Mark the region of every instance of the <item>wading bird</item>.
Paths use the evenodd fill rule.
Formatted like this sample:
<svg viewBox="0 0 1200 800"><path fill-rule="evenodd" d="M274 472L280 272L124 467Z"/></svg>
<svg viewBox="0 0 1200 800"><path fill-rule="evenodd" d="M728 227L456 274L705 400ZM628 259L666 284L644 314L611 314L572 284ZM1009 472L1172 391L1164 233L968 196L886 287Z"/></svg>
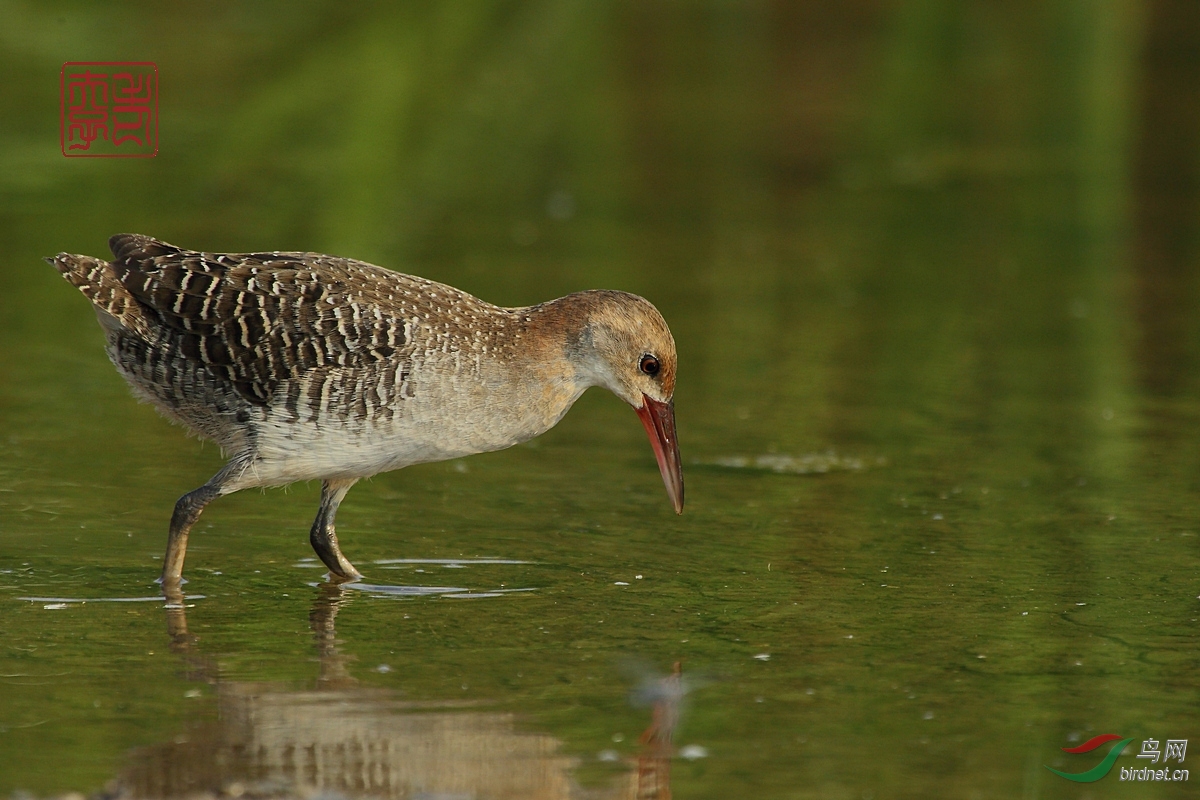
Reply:
<svg viewBox="0 0 1200 800"><path fill-rule="evenodd" d="M114 260L62 253L47 260L92 302L106 336L108 356L136 394L169 419L221 446L229 461L206 484L180 497L172 516L162 574L164 585L180 583L189 531L209 501L237 490L321 479L321 503L309 536L312 546L337 580L362 577L339 549L333 521L339 505L356 480L400 467L506 448L537 436L554 426L588 386L604 386L633 407L645 426L674 510L682 514L684 492L672 401L677 364L674 340L662 316L647 299L619 291L585 291L530 307L501 308L442 284L349 259L302 252L223 254L188 251L146 236L122 233L109 239Z"/></svg>

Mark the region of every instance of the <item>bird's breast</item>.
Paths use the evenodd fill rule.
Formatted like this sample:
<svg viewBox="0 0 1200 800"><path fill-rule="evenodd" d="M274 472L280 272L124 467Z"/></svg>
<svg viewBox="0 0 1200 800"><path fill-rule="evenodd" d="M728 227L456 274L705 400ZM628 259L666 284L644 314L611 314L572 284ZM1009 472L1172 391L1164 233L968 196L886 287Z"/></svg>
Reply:
<svg viewBox="0 0 1200 800"><path fill-rule="evenodd" d="M297 413L285 403L272 403L265 411L256 436L260 477L264 484L333 477L362 477L418 463L432 462L506 448L542 434L557 423L583 391L568 373L512 363L495 355L450 347L417 349L403 365L384 365L374 371L346 370L307 376L296 386L280 390L282 395L318 398L319 413ZM380 377L393 384L380 386Z"/></svg>

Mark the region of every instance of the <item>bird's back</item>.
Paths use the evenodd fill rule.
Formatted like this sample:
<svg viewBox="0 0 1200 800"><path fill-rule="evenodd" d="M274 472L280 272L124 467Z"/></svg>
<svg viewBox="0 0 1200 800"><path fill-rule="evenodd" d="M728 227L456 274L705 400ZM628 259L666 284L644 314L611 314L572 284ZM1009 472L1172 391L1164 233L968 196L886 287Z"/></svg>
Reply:
<svg viewBox="0 0 1200 800"><path fill-rule="evenodd" d="M113 262L65 253L50 260L63 276L93 301L108 335L109 356L138 393L170 417L234 452L260 446L265 435L297 435L302 428L360 431L374 423L392 422L404 398L414 394L410 381L412 367L454 337L453 319L466 325L482 316L503 316L502 311L454 288L356 261L309 253L209 254L184 250L145 236L125 234L112 237Z"/></svg>

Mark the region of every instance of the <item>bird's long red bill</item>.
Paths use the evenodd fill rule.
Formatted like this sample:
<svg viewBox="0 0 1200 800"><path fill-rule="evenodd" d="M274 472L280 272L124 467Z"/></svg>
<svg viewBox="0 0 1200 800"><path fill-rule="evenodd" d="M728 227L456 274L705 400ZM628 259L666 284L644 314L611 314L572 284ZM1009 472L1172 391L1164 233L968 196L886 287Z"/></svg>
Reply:
<svg viewBox="0 0 1200 800"><path fill-rule="evenodd" d="M684 488L678 443L676 435L673 401L664 403L643 395L644 402L642 408L634 408L646 430L662 475L667 492L677 514L682 514L684 502Z"/></svg>

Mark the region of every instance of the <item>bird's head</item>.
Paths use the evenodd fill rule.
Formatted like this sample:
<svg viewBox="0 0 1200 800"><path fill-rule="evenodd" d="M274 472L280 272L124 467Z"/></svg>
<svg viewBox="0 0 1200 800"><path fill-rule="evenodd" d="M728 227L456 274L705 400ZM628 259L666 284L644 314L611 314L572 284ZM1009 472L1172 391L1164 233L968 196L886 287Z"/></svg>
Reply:
<svg viewBox="0 0 1200 800"><path fill-rule="evenodd" d="M675 343L666 322L656 308L648 301L636 295L611 291L583 292L588 300L587 323L581 331L575 347L575 362L590 384L606 387L634 408L647 431L669 496L677 513L682 513L684 497L683 479L676 433L673 401L677 364Z"/></svg>

